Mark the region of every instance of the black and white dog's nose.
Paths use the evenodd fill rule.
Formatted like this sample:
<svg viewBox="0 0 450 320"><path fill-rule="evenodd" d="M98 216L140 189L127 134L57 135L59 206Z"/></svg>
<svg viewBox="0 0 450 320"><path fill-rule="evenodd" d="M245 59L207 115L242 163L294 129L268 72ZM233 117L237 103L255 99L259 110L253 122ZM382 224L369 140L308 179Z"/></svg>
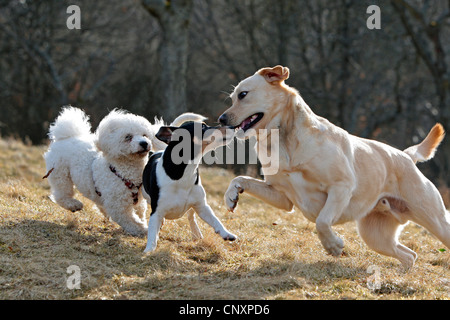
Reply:
<svg viewBox="0 0 450 320"><path fill-rule="evenodd" d="M218 120L220 124L221 123L223 125L227 125L228 123L228 117L226 113L225 113L221 115Z"/></svg>
<svg viewBox="0 0 450 320"><path fill-rule="evenodd" d="M147 150L148 146L148 142L144 141L142 141L138 144L145 150Z"/></svg>

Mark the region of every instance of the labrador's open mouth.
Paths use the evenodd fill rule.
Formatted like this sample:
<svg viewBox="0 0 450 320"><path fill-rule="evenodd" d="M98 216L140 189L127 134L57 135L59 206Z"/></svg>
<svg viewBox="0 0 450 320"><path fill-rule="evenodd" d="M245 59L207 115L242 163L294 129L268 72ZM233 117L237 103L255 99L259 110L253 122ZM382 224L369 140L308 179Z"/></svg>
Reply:
<svg viewBox="0 0 450 320"><path fill-rule="evenodd" d="M249 117L244 120L241 124L234 127L235 131L236 130L242 129L244 132L246 131L252 127L262 119L264 114L262 113L256 113Z"/></svg>

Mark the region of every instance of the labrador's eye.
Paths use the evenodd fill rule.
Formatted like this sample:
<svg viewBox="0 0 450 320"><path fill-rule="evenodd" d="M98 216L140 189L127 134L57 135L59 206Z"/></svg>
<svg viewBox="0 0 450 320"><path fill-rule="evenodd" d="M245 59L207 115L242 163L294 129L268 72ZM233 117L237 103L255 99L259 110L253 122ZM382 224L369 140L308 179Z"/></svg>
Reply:
<svg viewBox="0 0 450 320"><path fill-rule="evenodd" d="M125 136L125 140L126 142L130 142L132 140L132 136L133 135L129 134Z"/></svg>
<svg viewBox="0 0 450 320"><path fill-rule="evenodd" d="M245 98L245 97L248 93L248 91L243 91L238 94L238 99L241 100Z"/></svg>

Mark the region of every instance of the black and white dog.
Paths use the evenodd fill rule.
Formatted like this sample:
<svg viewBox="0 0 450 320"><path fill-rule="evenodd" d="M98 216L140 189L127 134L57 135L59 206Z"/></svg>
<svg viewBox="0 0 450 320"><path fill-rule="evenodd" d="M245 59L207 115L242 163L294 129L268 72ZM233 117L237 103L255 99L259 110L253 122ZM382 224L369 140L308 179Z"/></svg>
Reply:
<svg viewBox="0 0 450 320"><path fill-rule="evenodd" d="M187 122L179 127L167 126L161 127L155 137L168 144L164 151L153 154L150 158L143 172L143 195L151 204L151 214L149 220L147 245L144 252L150 252L156 249L159 232L165 218L170 219L179 219L187 212L192 234L195 239L202 239L202 234L197 224L193 210L225 240L233 241L237 237L226 229L216 216L206 201L206 194L199 177L198 169L200 158L208 152L231 142L234 132L224 127L210 127L201 122Z"/></svg>

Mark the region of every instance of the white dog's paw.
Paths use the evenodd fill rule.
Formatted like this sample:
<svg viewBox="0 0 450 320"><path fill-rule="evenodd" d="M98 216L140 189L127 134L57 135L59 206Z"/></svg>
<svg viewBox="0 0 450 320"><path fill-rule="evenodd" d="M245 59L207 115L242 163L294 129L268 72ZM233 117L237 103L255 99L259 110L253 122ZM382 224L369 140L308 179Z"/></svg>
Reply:
<svg viewBox="0 0 450 320"><path fill-rule="evenodd" d="M129 234L136 237L144 237L146 236L148 232L148 228L146 226L140 225L133 225L131 226L123 226L124 231Z"/></svg>
<svg viewBox="0 0 450 320"><path fill-rule="evenodd" d="M68 199L60 200L59 199L58 203L65 208L70 211L75 212L83 209L83 203L75 199L71 198Z"/></svg>
<svg viewBox="0 0 450 320"><path fill-rule="evenodd" d="M228 211L233 212L237 205L239 200L239 194L244 192L244 190L239 183L233 180L230 184L224 196L224 198L225 204L228 210Z"/></svg>

